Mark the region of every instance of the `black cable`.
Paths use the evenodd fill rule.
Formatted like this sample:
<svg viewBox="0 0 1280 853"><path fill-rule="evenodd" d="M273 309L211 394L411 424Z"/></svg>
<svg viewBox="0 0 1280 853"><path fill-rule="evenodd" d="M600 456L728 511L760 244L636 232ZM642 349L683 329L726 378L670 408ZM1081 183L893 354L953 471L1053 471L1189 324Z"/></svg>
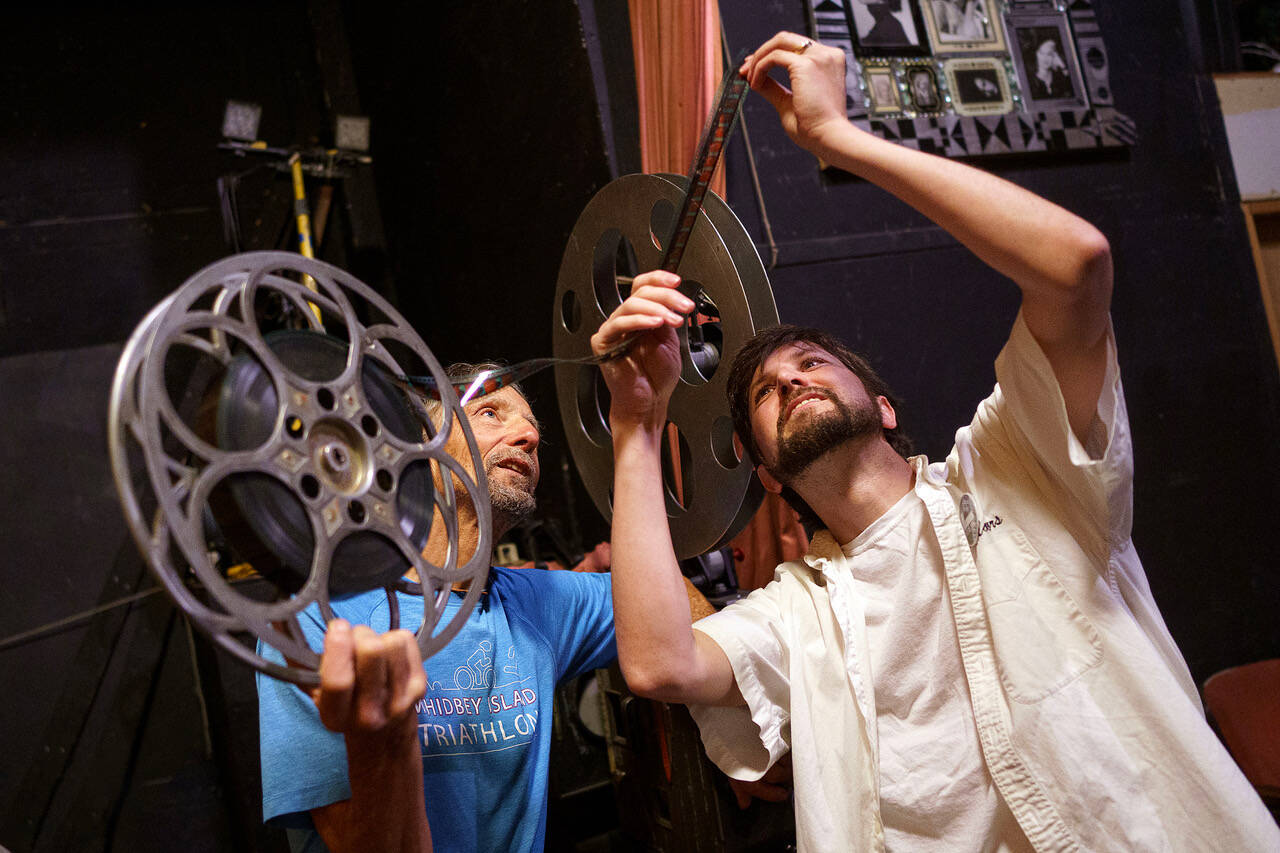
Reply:
<svg viewBox="0 0 1280 853"><path fill-rule="evenodd" d="M75 754L88 723L92 709L97 702L112 661L119 647L120 636L126 623L122 620L112 639L110 648L89 693L88 702L69 746L66 750L67 762ZM57 798L57 794L68 775L64 772L50 789L47 797L34 824L34 832L31 836L33 846L37 846L46 822ZM117 577L123 573L122 561L128 555L133 553L132 543L127 537L118 550L112 565L112 574ZM112 606L121 606L117 600ZM139 568L140 574L146 568ZM63 764L64 771L68 765Z"/></svg>
<svg viewBox="0 0 1280 853"><path fill-rule="evenodd" d="M776 267L778 258L778 247L773 235L771 224L767 211L759 178L757 165L750 141L745 103L738 117L741 127L754 194L760 214L761 223L769 250L769 260L766 266L766 271L771 271ZM722 50L725 58L726 68L725 73L736 73L736 69L729 67L729 48L722 18L720 27Z"/></svg>
<svg viewBox="0 0 1280 853"><path fill-rule="evenodd" d="M132 781L136 773L144 735L160 684L160 671L166 660L172 637L178 612L177 608L171 607L167 623L163 633L163 641L151 672L146 695L131 743L125 772L120 791L112 807L104 830L103 847L104 853L111 853L116 832Z"/></svg>
<svg viewBox="0 0 1280 853"><path fill-rule="evenodd" d="M69 627L91 617L115 608L127 605L161 591L163 587L156 585L145 590L72 615L7 637L0 640L0 651L35 639L65 627Z"/></svg>
<svg viewBox="0 0 1280 853"><path fill-rule="evenodd" d="M164 591L164 587L158 584L141 591L36 627L4 638L0 640L0 651L25 643L61 629L70 627L95 615L120 607L129 605L142 599ZM261 580L271 583L268 579L260 575L226 581L232 586Z"/></svg>

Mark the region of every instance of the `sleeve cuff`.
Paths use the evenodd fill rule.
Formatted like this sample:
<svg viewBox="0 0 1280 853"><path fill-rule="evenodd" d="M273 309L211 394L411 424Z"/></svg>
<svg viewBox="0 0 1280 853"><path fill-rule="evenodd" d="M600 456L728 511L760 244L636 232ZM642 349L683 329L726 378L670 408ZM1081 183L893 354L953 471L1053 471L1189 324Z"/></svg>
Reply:
<svg viewBox="0 0 1280 853"><path fill-rule="evenodd" d="M699 621L694 628L715 642L724 652L731 664L736 682L746 704L742 706L722 706L688 705L689 711L699 728L708 757L729 777L746 781L758 780L789 748L784 735L785 712L769 697L753 662L754 658L731 627L735 614L723 611Z"/></svg>
<svg viewBox="0 0 1280 853"><path fill-rule="evenodd" d="M1078 467L1122 461L1128 456L1127 446L1120 440L1128 436L1123 426L1125 415L1113 329L1109 318L1106 332L1107 346L1107 366L1096 409L1097 423L1091 426L1088 447L1077 438L1068 423L1065 403L1056 377L1046 355L1028 328L1020 310L1015 320L1009 339L995 362L997 380L1003 392L1004 403L1035 445L1040 448L1062 447L1069 462Z"/></svg>

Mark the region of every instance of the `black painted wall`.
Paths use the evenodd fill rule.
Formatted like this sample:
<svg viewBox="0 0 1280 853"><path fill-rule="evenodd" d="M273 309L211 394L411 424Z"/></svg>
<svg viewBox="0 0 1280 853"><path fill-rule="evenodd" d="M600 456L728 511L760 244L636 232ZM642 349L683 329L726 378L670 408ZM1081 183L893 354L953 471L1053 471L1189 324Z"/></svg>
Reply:
<svg viewBox="0 0 1280 853"><path fill-rule="evenodd" d="M346 4L345 13L361 100L374 121L373 155L400 309L442 362L494 360L508 362L551 354L551 306L563 247L583 206L611 178L578 5L570 0L542 3L456 4L443 13L418 3ZM523 383L537 416L543 420L541 511L581 551L608 537L607 528L578 482L558 420L553 374L547 371Z"/></svg>

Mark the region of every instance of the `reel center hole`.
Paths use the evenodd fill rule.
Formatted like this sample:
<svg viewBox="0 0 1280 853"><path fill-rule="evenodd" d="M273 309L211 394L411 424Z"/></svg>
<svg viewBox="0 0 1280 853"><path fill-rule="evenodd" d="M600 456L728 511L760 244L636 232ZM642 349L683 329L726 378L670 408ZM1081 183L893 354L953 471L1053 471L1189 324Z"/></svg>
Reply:
<svg viewBox="0 0 1280 853"><path fill-rule="evenodd" d="M322 459L327 471L338 473L343 473L347 471L349 467L349 457L340 444L332 443L323 448L322 453Z"/></svg>
<svg viewBox="0 0 1280 853"><path fill-rule="evenodd" d="M578 369L576 396L578 418L582 431L592 443L599 447L606 448L611 447L611 434L608 424L608 414L611 403L611 398L602 373L598 366L583 365Z"/></svg>
<svg viewBox="0 0 1280 853"><path fill-rule="evenodd" d="M663 252L671 239L676 222L676 208L669 200L662 198L655 202L650 212L649 237L654 247Z"/></svg>
<svg viewBox="0 0 1280 853"><path fill-rule="evenodd" d="M307 443L315 470L326 486L339 494L350 495L363 491L371 480L373 475L371 460L368 448L360 433L345 421L334 418L322 420L316 423L307 437Z"/></svg>

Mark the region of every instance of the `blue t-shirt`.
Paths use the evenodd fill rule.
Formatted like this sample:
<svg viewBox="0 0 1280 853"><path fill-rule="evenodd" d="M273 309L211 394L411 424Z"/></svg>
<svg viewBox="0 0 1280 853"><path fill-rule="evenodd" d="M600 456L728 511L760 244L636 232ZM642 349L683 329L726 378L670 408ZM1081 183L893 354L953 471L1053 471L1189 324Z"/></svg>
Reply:
<svg viewBox="0 0 1280 853"><path fill-rule="evenodd" d="M558 571L493 568L487 593L481 596L463 628L448 645L425 662L428 686L418 711L426 809L436 851L541 851L544 843L554 690L558 682L607 664L616 657L609 576ZM325 849L312 827L308 810L351 797L343 736L323 728L311 698L295 686L258 673L258 686L264 819L312 830L304 850ZM377 590L331 601L336 616L383 631L390 627L386 592ZM421 623L423 598L399 593L400 625L412 629ZM299 617L311 647L322 648L324 623L315 604ZM459 607L463 596L453 593L440 624L447 624ZM280 654L259 643L260 654L278 661Z"/></svg>

